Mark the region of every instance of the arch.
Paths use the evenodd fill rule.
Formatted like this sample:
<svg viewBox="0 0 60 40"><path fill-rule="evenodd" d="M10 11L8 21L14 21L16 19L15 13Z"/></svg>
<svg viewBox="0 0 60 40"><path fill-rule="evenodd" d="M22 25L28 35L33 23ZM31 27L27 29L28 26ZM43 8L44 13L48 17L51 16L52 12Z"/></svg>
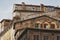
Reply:
<svg viewBox="0 0 60 40"><path fill-rule="evenodd" d="M42 24L42 22L38 21L34 22L37 23Z"/></svg>
<svg viewBox="0 0 60 40"><path fill-rule="evenodd" d="M56 22L51 22L50 29L52 25L53 28L53 25L56 30L57 27Z"/></svg>
<svg viewBox="0 0 60 40"><path fill-rule="evenodd" d="M44 22L43 25L44 28L48 28L49 30L50 26L49 22Z"/></svg>
<svg viewBox="0 0 60 40"><path fill-rule="evenodd" d="M38 29L42 28L42 22L38 21L36 21L35 24L35 28L40 28Z"/></svg>

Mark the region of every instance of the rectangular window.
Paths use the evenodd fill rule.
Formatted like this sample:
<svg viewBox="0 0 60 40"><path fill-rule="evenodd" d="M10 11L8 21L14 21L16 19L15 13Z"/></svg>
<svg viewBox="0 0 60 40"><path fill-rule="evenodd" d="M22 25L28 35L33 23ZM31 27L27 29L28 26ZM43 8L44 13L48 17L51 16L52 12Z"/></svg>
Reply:
<svg viewBox="0 0 60 40"><path fill-rule="evenodd" d="M60 40L60 36L57 36L57 40Z"/></svg>
<svg viewBox="0 0 60 40"><path fill-rule="evenodd" d="M48 7L47 10L50 11L54 11L54 8L52 7Z"/></svg>
<svg viewBox="0 0 60 40"><path fill-rule="evenodd" d="M48 40L48 36L44 36L43 40Z"/></svg>
<svg viewBox="0 0 60 40"><path fill-rule="evenodd" d="M39 35L34 35L34 36L33 40L39 40Z"/></svg>

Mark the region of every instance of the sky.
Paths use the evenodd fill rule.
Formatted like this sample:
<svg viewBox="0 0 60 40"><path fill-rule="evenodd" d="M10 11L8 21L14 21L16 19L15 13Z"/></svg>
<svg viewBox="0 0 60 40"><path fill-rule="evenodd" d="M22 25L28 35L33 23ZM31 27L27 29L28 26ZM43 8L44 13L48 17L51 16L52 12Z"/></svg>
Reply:
<svg viewBox="0 0 60 40"><path fill-rule="evenodd" d="M12 19L13 15L12 16L13 12L13 5L16 4L22 4L20 3L25 2L27 4L31 4L38 5L42 4L46 5L59 6L60 6L60 0L0 0L0 21L3 19Z"/></svg>

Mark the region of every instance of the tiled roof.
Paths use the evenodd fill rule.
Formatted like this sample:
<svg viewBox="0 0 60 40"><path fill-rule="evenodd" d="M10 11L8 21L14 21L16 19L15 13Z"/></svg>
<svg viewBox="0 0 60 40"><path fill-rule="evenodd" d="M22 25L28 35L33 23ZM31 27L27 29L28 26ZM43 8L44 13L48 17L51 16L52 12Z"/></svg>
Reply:
<svg viewBox="0 0 60 40"><path fill-rule="evenodd" d="M10 19L4 19L0 22L7 21L13 21Z"/></svg>

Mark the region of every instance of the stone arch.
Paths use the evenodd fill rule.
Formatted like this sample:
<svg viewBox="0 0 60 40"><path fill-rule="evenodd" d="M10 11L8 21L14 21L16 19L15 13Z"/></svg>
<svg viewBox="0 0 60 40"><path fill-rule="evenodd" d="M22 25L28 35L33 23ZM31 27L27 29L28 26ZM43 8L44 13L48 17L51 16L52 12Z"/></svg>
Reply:
<svg viewBox="0 0 60 40"><path fill-rule="evenodd" d="M51 22L51 24L53 24L55 26L55 30L57 27L56 22ZM51 25L49 26L51 27Z"/></svg>
<svg viewBox="0 0 60 40"><path fill-rule="evenodd" d="M38 21L34 22L37 23L42 24L42 22Z"/></svg>
<svg viewBox="0 0 60 40"><path fill-rule="evenodd" d="M42 22L38 21L35 22L35 27L40 28L42 28Z"/></svg>
<svg viewBox="0 0 60 40"><path fill-rule="evenodd" d="M44 22L43 25L44 29L45 27L49 29L50 27L50 26L49 22Z"/></svg>

